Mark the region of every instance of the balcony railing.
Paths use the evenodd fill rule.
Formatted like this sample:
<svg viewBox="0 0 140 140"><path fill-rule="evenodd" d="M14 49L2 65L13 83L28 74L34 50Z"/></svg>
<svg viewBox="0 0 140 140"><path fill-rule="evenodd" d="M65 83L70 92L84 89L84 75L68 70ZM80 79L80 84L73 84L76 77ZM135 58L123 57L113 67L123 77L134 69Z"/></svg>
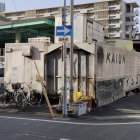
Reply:
<svg viewBox="0 0 140 140"><path fill-rule="evenodd" d="M116 23L111 23L109 24L109 28L120 28L121 26L120 22Z"/></svg>
<svg viewBox="0 0 140 140"><path fill-rule="evenodd" d="M111 5L107 7L110 9L108 10L120 10L121 8L121 6L119 5Z"/></svg>
<svg viewBox="0 0 140 140"><path fill-rule="evenodd" d="M134 17L139 16L139 11L137 10L134 12L132 12L126 13L126 17Z"/></svg>
<svg viewBox="0 0 140 140"><path fill-rule="evenodd" d="M121 15L119 14L110 14L109 17L109 19L120 19L121 17Z"/></svg>
<svg viewBox="0 0 140 140"><path fill-rule="evenodd" d="M83 9L79 11L81 12L79 13L84 14L88 12L87 9Z"/></svg>
<svg viewBox="0 0 140 140"><path fill-rule="evenodd" d="M94 8L90 8L80 9L81 8L73 10L76 12L83 13L83 14L86 13L93 13L94 12Z"/></svg>
<svg viewBox="0 0 140 140"><path fill-rule="evenodd" d="M136 15L136 13L134 12L129 12L131 13L126 13L126 17L135 17Z"/></svg>
<svg viewBox="0 0 140 140"><path fill-rule="evenodd" d="M139 12L140 11L136 10L135 11L136 16L139 16Z"/></svg>
<svg viewBox="0 0 140 140"><path fill-rule="evenodd" d="M109 37L121 37L121 33L119 32L111 32L113 33L109 33Z"/></svg>
<svg viewBox="0 0 140 140"><path fill-rule="evenodd" d="M139 19L137 17L135 20L136 24L139 24Z"/></svg>
<svg viewBox="0 0 140 140"><path fill-rule="evenodd" d="M134 20L132 21L128 21L126 22L126 26L134 26L139 23L137 22L139 21Z"/></svg>
<svg viewBox="0 0 140 140"><path fill-rule="evenodd" d="M132 31L133 34L137 34L139 32L139 28L137 27L135 27Z"/></svg>

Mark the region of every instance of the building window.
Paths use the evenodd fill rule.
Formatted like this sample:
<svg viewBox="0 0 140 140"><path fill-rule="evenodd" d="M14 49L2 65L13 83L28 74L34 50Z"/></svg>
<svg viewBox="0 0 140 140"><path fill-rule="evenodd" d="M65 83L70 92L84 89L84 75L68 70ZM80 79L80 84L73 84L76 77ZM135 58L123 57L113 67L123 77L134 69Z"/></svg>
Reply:
<svg viewBox="0 0 140 140"><path fill-rule="evenodd" d="M98 19L107 18L108 18L108 11L102 11L94 13L98 16Z"/></svg>
<svg viewBox="0 0 140 140"><path fill-rule="evenodd" d="M95 3L94 6L95 10L108 9L108 2L98 2L100 3Z"/></svg>
<svg viewBox="0 0 140 140"><path fill-rule="evenodd" d="M104 26L108 26L108 20L101 20L103 21L98 21Z"/></svg>

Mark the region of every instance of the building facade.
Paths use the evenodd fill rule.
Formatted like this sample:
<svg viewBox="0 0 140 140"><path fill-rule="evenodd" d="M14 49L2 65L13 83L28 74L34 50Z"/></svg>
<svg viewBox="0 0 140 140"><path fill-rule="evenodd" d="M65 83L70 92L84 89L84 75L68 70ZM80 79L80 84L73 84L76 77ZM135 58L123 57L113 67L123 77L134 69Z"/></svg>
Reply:
<svg viewBox="0 0 140 140"><path fill-rule="evenodd" d="M1 2L0 3L0 12L5 12L5 4Z"/></svg>
<svg viewBox="0 0 140 140"><path fill-rule="evenodd" d="M137 9L139 6L136 2L126 2L122 0L97 0L97 1L90 3L88 3L78 4L74 6L75 14L85 14L96 21L97 21L103 25L104 27L106 37L111 38L131 39L135 39L137 37L139 30L138 26L137 26L139 23L137 16L139 16L139 13ZM38 9L32 10L20 11L14 12L10 12L2 13L2 16L4 16L9 19L14 20L22 20L31 18L46 17L60 15L62 14L62 7L52 7L50 8ZM67 9L68 14L70 11L69 6Z"/></svg>

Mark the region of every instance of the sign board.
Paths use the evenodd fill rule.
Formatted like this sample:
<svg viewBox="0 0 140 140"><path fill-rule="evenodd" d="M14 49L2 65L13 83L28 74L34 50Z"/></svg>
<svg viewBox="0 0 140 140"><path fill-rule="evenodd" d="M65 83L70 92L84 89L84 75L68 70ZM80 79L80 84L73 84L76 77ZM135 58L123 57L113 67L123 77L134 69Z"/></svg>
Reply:
<svg viewBox="0 0 140 140"><path fill-rule="evenodd" d="M12 67L12 75L15 75L13 76L17 75L17 69L19 68L15 67Z"/></svg>
<svg viewBox="0 0 140 140"><path fill-rule="evenodd" d="M66 25L68 26L56 26L56 36L71 36L72 28L72 26L70 25Z"/></svg>
<svg viewBox="0 0 140 140"><path fill-rule="evenodd" d="M59 42L69 42L69 38L67 37L60 37L58 38Z"/></svg>

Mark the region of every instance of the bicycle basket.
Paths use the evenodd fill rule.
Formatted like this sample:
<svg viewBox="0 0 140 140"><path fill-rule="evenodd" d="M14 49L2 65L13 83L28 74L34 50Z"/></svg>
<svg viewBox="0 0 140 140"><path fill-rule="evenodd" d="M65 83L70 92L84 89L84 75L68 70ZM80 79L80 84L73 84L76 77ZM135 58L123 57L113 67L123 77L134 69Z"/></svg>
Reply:
<svg viewBox="0 0 140 140"><path fill-rule="evenodd" d="M17 89L16 90L21 88L21 83L13 83L12 86L13 89Z"/></svg>

